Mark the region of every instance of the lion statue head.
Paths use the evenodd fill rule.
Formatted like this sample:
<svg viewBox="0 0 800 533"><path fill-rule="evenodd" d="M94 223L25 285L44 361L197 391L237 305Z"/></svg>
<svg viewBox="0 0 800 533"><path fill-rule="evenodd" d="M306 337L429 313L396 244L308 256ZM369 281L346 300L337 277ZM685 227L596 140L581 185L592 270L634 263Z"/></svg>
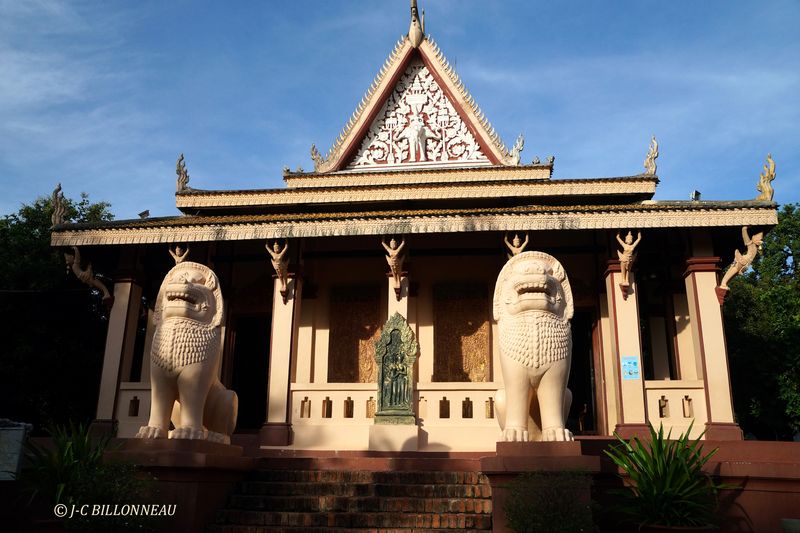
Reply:
<svg viewBox="0 0 800 533"><path fill-rule="evenodd" d="M182 368L186 365L203 361L214 355L220 346L220 336L219 327L223 321L224 305L218 279L215 273L204 265L193 262L181 262L169 271L161 285L155 305L154 320L156 327L151 355L154 362L163 368L170 371Z"/></svg>
<svg viewBox="0 0 800 533"><path fill-rule="evenodd" d="M574 312L572 293L566 273L558 260L546 253L530 251L513 256L505 265L498 276L493 301L493 317L498 323L501 350L503 354L532 369L551 362L567 358L571 352L571 336L570 321Z"/></svg>

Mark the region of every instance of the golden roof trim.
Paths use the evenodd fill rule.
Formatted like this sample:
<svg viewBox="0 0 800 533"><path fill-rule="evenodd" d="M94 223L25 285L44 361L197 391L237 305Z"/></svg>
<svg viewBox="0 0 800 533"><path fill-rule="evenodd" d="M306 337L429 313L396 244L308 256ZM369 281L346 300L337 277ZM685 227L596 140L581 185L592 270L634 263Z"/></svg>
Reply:
<svg viewBox="0 0 800 533"><path fill-rule="evenodd" d="M120 224L80 229L65 225L53 231L51 241L52 246L138 244L287 238L486 231L590 230L601 229L692 227L709 227L772 226L778 223L774 205L714 206L665 205L649 203L626 206L576 206L561 210L551 206L532 206L513 208L492 208L469 210L421 210L402 212L342 213L311 215L247 215L220 217L177 217L170 219L131 220L139 227L126 227Z"/></svg>
<svg viewBox="0 0 800 533"><path fill-rule="evenodd" d="M245 191L209 191L200 193L176 195L176 205L179 209L221 207L236 207L301 204L327 204L384 201L467 199L472 198L546 197L553 196L650 195L655 194L657 181L651 178L641 178L593 180L506 180L445 183L360 185L340 188L324 187L310 187Z"/></svg>

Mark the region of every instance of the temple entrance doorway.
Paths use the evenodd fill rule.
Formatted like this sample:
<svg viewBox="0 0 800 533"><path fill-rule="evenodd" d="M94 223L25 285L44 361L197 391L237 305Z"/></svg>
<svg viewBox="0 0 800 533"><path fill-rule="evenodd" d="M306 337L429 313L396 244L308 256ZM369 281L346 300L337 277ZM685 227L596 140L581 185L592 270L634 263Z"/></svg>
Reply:
<svg viewBox="0 0 800 533"><path fill-rule="evenodd" d="M236 432L251 432L259 430L266 420L266 411L271 320L271 315L253 315L237 316L232 325L232 340L233 368L230 388L238 394L238 415Z"/></svg>
<svg viewBox="0 0 800 533"><path fill-rule="evenodd" d="M569 429L576 435L592 435L597 434L594 369L592 334L592 328L594 321L594 312L576 310L572 322L572 336L573 344L572 363L568 387L572 391L573 399L567 422Z"/></svg>

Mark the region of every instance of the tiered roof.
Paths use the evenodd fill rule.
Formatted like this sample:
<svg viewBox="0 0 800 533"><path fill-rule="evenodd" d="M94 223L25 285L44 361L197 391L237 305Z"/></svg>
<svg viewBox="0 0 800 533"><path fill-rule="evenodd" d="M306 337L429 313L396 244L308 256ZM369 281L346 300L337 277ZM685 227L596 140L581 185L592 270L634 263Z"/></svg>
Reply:
<svg viewBox="0 0 800 533"><path fill-rule="evenodd" d="M312 144L313 172L284 172L285 188L248 190L198 190L187 187L188 175L180 165L176 204L183 216L58 226L53 230L52 245L126 244L383 234L570 229L769 225L777 224L775 204L770 201L714 202L653 202L658 179L653 173L613 178L551 180L553 161L519 164L524 141L520 135L510 151L501 140L432 39L425 34L412 2L412 24L408 35L400 39L360 104L324 158Z"/></svg>

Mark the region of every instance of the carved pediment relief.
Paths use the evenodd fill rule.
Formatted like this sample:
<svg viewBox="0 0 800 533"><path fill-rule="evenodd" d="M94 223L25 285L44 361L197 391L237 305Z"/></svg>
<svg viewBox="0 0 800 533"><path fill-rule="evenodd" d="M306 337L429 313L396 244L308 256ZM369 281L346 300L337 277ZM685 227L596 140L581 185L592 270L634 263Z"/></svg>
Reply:
<svg viewBox="0 0 800 533"><path fill-rule="evenodd" d="M421 60L417 59L409 64L371 125L356 155L347 168L352 169L366 169L375 167L410 166L438 166L454 164L467 164L472 165L491 164L475 138L429 70Z"/></svg>

